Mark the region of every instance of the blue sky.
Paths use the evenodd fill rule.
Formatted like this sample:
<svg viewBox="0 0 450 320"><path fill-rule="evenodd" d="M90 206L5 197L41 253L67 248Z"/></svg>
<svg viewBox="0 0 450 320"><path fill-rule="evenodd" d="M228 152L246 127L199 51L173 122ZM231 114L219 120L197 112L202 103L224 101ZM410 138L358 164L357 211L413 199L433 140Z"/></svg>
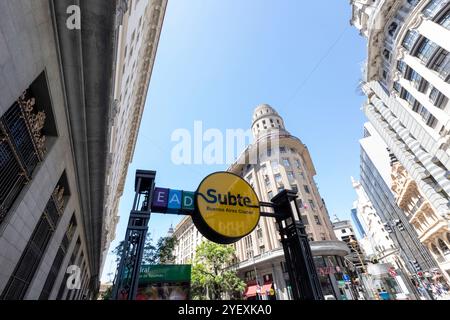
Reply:
<svg viewBox="0 0 450 320"><path fill-rule="evenodd" d="M129 168L124 194L121 200L119 212L120 218L116 239L111 246L111 250L123 239L133 198L134 176L136 169L157 170L157 186L188 190L195 190L203 177L212 172L226 169L227 165L174 165L171 160L171 150L176 143L171 141L171 133L180 127L193 131L194 121L203 121L204 128L233 129L250 127L253 109L259 104L267 103L273 106L285 120L286 128L308 146L317 171L316 179L321 195L325 199L332 219L335 214L342 219L349 219L351 206L356 197L349 176L359 177L359 149L358 140L362 137L364 116L360 108L365 98L357 93L362 63L366 57L365 41L350 24L351 9L347 1L243 0L171 0L168 5L142 123L133 161ZM170 225L178 222L181 217L153 214L148 227L155 238L165 235ZM107 273L114 272L115 266L112 262L112 255L108 255L103 274L102 281L112 278Z"/></svg>

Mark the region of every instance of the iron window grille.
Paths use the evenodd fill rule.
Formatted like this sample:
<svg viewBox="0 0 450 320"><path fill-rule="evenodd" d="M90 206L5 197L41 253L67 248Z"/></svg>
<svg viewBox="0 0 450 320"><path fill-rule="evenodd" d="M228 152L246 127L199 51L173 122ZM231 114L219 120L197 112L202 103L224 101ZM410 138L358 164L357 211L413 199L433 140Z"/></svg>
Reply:
<svg viewBox="0 0 450 320"><path fill-rule="evenodd" d="M45 145L46 137L41 133L45 123L46 114L42 111L37 111L37 107L35 103L35 98L26 90L22 95L6 112L0 119L0 224L2 223L11 207L25 185L31 180L33 172L36 167L43 159L46 152Z"/></svg>
<svg viewBox="0 0 450 320"><path fill-rule="evenodd" d="M65 257L70 243L73 237L77 224L76 219L74 214L64 235L57 253L55 257L43 288L38 300L48 300L52 290L62 264Z"/></svg>
<svg viewBox="0 0 450 320"><path fill-rule="evenodd" d="M64 205L64 188L57 185L49 200L45 209L17 265L1 295L1 300L23 300L43 257L61 216L62 216Z"/></svg>

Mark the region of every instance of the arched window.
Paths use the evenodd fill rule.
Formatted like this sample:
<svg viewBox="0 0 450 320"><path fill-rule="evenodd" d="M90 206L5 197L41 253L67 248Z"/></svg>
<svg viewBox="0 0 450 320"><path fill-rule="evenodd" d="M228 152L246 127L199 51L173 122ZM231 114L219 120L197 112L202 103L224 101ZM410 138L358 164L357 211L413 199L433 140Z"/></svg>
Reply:
<svg viewBox="0 0 450 320"><path fill-rule="evenodd" d="M395 33L398 27L398 24L395 22L391 23L391 24L388 29L388 32L390 36L394 36Z"/></svg>
<svg viewBox="0 0 450 320"><path fill-rule="evenodd" d="M440 255L441 257L441 255L435 244L431 244L431 250L433 254L439 257Z"/></svg>
<svg viewBox="0 0 450 320"><path fill-rule="evenodd" d="M445 255L446 255L450 254L450 249L448 247L442 239L438 239L438 243L439 247L443 253Z"/></svg>

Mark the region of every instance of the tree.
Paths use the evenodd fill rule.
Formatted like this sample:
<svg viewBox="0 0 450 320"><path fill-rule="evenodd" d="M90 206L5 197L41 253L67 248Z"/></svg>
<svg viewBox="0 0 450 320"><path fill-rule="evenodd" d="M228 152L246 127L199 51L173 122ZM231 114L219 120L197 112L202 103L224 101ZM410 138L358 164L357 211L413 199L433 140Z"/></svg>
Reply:
<svg viewBox="0 0 450 320"><path fill-rule="evenodd" d="M156 253L159 265L160 264L169 264L174 263L175 259L175 255L173 253L174 249L178 242L176 238L174 237L161 237L158 241L156 247Z"/></svg>
<svg viewBox="0 0 450 320"><path fill-rule="evenodd" d="M142 264L156 264L157 260L157 249L152 243L151 233L147 233L144 245ZM117 264L120 262L124 249L124 241L121 241L119 244L112 252L116 257L115 261Z"/></svg>
<svg viewBox="0 0 450 320"><path fill-rule="evenodd" d="M245 283L237 276L236 272L226 268L230 265L235 254L235 249L231 246L227 246L216 244L211 242L205 241L198 246L196 250L196 256L193 263L191 284L192 288L192 296L196 299L203 300L209 298L216 300L221 300L224 296L233 297L237 292L240 293L245 289Z"/></svg>
<svg viewBox="0 0 450 320"><path fill-rule="evenodd" d="M144 265L167 264L172 263L175 259L173 252L175 246L177 242L177 239L173 237L161 237L155 246L152 241L151 234L147 233L144 246L142 262L141 264ZM124 248L124 241L121 241L117 247L112 251L116 257L115 262L119 264Z"/></svg>
<svg viewBox="0 0 450 320"><path fill-rule="evenodd" d="M103 292L101 296L102 300L110 300L112 295L112 288L113 290L112 286L111 286L107 288L105 292Z"/></svg>

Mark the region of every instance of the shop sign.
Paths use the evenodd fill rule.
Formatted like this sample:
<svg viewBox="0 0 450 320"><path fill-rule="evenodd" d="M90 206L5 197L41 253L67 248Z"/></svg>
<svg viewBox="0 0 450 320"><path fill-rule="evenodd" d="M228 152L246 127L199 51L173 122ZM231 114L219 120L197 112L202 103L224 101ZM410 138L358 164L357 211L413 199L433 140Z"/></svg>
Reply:
<svg viewBox="0 0 450 320"><path fill-rule="evenodd" d="M152 212L180 214L187 214L191 215L194 223L198 230L208 239L214 242L224 244L230 244L236 242L251 233L256 227L260 218L260 207L259 200L256 193L247 181L236 175L228 172L217 172L206 177L200 184L196 192L191 192L161 188L155 188L152 201Z"/></svg>

